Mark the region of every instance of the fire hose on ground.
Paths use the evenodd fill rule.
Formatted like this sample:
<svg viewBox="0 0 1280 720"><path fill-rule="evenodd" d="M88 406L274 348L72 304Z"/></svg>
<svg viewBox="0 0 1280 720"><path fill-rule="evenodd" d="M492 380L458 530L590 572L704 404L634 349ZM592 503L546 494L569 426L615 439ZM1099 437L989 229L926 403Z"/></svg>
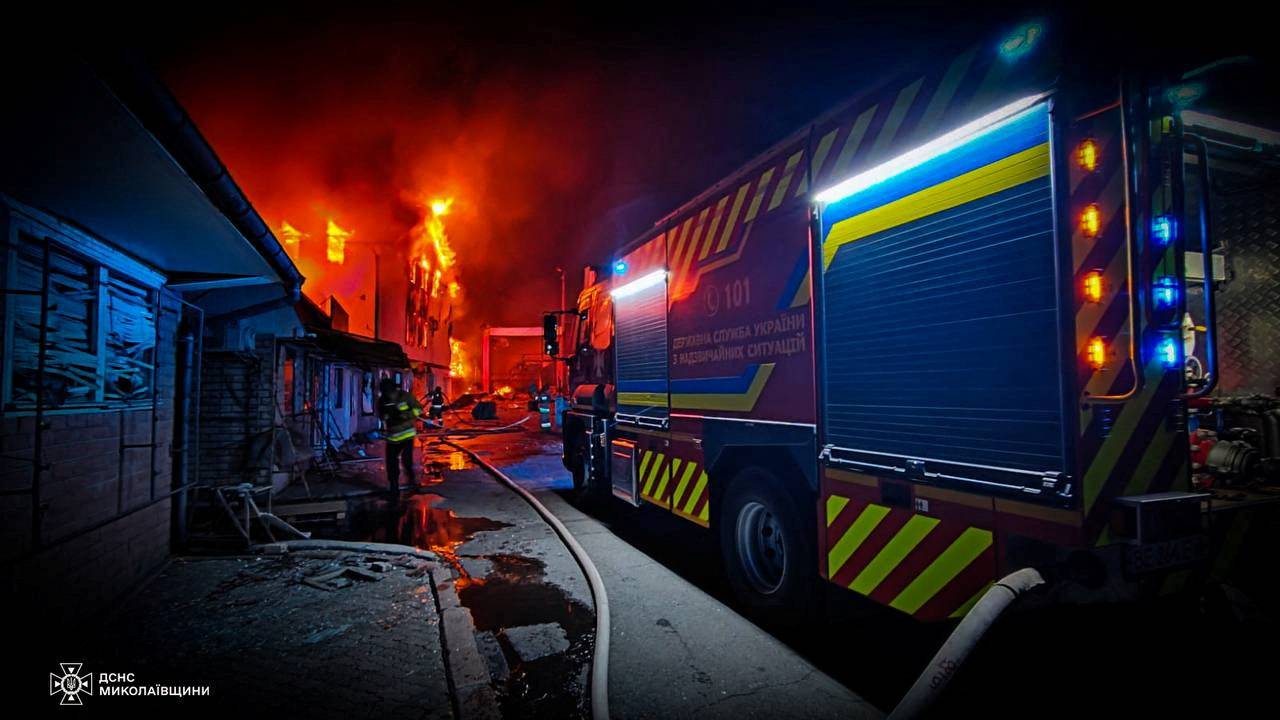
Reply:
<svg viewBox="0 0 1280 720"><path fill-rule="evenodd" d="M596 626L595 631L595 641L589 690L592 720L609 720L608 697L608 672L610 628L610 615L606 591L602 578L588 555L575 538L559 519L531 493L491 464L480 458L475 452L448 439L440 439L441 444L446 444L466 454L477 464L523 498L551 527L570 552L588 580L595 607Z"/></svg>
<svg viewBox="0 0 1280 720"><path fill-rule="evenodd" d="M1038 571L1025 567L1010 574L993 584L965 616L889 716L891 720L905 720L921 717L936 700L979 641L1008 608L1022 595L1045 582Z"/></svg>

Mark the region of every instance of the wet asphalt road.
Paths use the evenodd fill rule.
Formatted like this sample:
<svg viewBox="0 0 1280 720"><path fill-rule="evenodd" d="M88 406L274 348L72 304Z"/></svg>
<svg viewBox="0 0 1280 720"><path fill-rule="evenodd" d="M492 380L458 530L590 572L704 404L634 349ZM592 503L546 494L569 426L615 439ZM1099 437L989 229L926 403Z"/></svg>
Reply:
<svg viewBox="0 0 1280 720"><path fill-rule="evenodd" d="M607 578L615 623L611 690L618 716L725 715L819 716L891 710L950 632L950 626L921 624L834 587L824 585L822 611L793 626L782 627L742 616L723 576L718 545L712 533L650 507L635 508L613 501L584 508L568 502L569 478L559 461L559 441L552 435L528 432L471 439L465 443L539 496L574 532ZM984 715L1188 717L1195 715L1250 717L1271 704L1274 675L1269 658L1280 636L1270 621L1241 622L1184 605L1060 608L1012 615L991 631L962 668L934 710L938 716ZM720 687L723 681L746 686L745 690Z"/></svg>
<svg viewBox="0 0 1280 720"><path fill-rule="evenodd" d="M876 717L879 712L768 633L624 539L603 522L568 504L559 494L567 488L567 476L559 465L558 445L537 434L525 433L467 440L467 444L537 494L578 538L602 573L610 596L613 626L610 671L611 712L616 717ZM544 522L519 497L479 470L456 465L414 500L455 516L450 524L502 523L473 532L447 552L474 582L461 590L461 602L472 609L480 636L491 632L512 671L506 682L504 709L509 715L559 717L581 714L594 624L590 591L572 558ZM511 628L557 625L565 630L568 648L531 664L519 662L521 638ZM424 459L452 457L448 450L427 448ZM522 576L519 569L533 565L537 572Z"/></svg>
<svg viewBox="0 0 1280 720"><path fill-rule="evenodd" d="M821 611L787 627L752 618L735 601L724 578L716 538L706 530L650 507L633 508L615 500L583 507L570 501L570 478L559 462L559 441L554 435L524 431L467 439L462 442L536 494L577 536L605 577L612 606L611 708L615 717L859 717L889 713L948 634L949 626L921 624L825 584ZM1272 669L1268 658L1278 639L1274 625L1212 619L1183 606L1061 609L1014 615L1002 621L977 648L934 709L937 716L1021 716L1252 717L1271 702ZM509 716L582 717L593 623L590 593L576 565L550 529L515 495L451 450L439 447L426 453L428 488L405 501L400 520L374 534L441 552L477 582L461 594L477 619L477 633ZM554 652L528 663L521 656L529 642Z"/></svg>

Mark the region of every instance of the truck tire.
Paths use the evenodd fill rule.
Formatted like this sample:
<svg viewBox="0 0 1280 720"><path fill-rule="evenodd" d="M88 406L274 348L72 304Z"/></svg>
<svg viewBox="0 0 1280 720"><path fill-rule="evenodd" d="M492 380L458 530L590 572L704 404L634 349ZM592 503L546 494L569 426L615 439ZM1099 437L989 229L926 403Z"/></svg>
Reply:
<svg viewBox="0 0 1280 720"><path fill-rule="evenodd" d="M816 595L816 562L812 510L802 510L773 473L763 468L749 467L740 472L729 487L718 515L722 553L728 579L736 594L752 608L780 620L798 618L814 606Z"/></svg>

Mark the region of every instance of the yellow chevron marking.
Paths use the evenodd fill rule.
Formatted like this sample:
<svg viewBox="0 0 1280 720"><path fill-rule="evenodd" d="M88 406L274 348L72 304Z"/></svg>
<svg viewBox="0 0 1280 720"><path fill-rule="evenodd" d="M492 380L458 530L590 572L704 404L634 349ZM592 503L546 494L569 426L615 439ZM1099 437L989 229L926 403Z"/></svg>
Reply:
<svg viewBox="0 0 1280 720"><path fill-rule="evenodd" d="M696 463L692 462L687 464L685 471L672 495L672 505L673 507L683 499L685 491L694 472L698 467Z"/></svg>
<svg viewBox="0 0 1280 720"><path fill-rule="evenodd" d="M805 275L797 289L789 307L794 308L802 306L808 303L810 298L811 269L806 269Z"/></svg>
<svg viewBox="0 0 1280 720"><path fill-rule="evenodd" d="M728 218L716 248L716 254L724 251L727 246L732 233L736 226L738 217L750 186L749 182L740 187L735 198Z"/></svg>
<svg viewBox="0 0 1280 720"><path fill-rule="evenodd" d="M977 54L978 48L974 47L956 58L941 79L914 132L917 137L930 136L940 120L964 77Z"/></svg>
<svg viewBox="0 0 1280 720"><path fill-rule="evenodd" d="M673 227L669 238L668 247L668 251L667 266L672 270L673 280L686 247L687 242L689 238L687 231L689 224L687 219L684 224Z"/></svg>
<svg viewBox="0 0 1280 720"><path fill-rule="evenodd" d="M699 243L699 239L703 228L701 223L709 209L704 209L701 218L697 220L697 225L692 224L696 221L692 215L685 223L690 228L690 232L686 234L688 238L684 255L679 261L679 265L676 276L680 278L679 284L674 286L669 300L673 301L676 295L684 292L686 287L690 282L690 268Z"/></svg>
<svg viewBox="0 0 1280 720"><path fill-rule="evenodd" d="M1043 143L988 165L960 175L933 186L838 222L831 228L823 245L824 269L829 267L838 249L844 245L877 233L987 196L1047 175L1049 171L1048 143Z"/></svg>
<svg viewBox="0 0 1280 720"><path fill-rule="evenodd" d="M643 468L637 477L641 495L647 495L651 489L652 479L652 475L649 471L652 467L652 463L647 461L653 460L656 453L646 452L646 462L647 468Z"/></svg>
<svg viewBox="0 0 1280 720"><path fill-rule="evenodd" d="M670 478L677 473L682 462L680 459L674 459L666 472L659 473L659 478L657 487L654 492L654 498L660 502L664 496L663 492L667 485Z"/></svg>
<svg viewBox="0 0 1280 720"><path fill-rule="evenodd" d="M1097 500L1107 480L1134 433L1139 422L1156 395L1152 384L1148 383L1144 391L1134 398L1124 403L1108 437L1104 439L1102 444L1092 461L1086 460L1088 466L1083 479L1084 508L1086 516ZM1149 374L1159 363L1158 359L1153 359L1143 371Z"/></svg>
<svg viewBox="0 0 1280 720"><path fill-rule="evenodd" d="M917 576L891 601L890 606L913 615L984 552L992 543L992 532L970 526L959 537Z"/></svg>
<svg viewBox="0 0 1280 720"><path fill-rule="evenodd" d="M771 167L760 176L755 193L744 218L744 223L750 223L756 217L772 178L775 168Z"/></svg>
<svg viewBox="0 0 1280 720"><path fill-rule="evenodd" d="M680 228L678 227L672 229L668 244L668 266L674 268L676 265L675 259L679 257L683 250L685 238L683 238L679 232Z"/></svg>
<svg viewBox="0 0 1280 720"><path fill-rule="evenodd" d="M704 525L709 525L709 511L710 503L708 502L702 506L698 513L697 518Z"/></svg>
<svg viewBox="0 0 1280 720"><path fill-rule="evenodd" d="M989 581L969 599L949 615L949 618L959 618L965 616L981 598L994 583Z"/></svg>
<svg viewBox="0 0 1280 720"><path fill-rule="evenodd" d="M729 199L730 195L725 195L717 204L714 211L709 229L704 238L698 259L701 260L708 256L721 221L724 217L724 211Z"/></svg>
<svg viewBox="0 0 1280 720"><path fill-rule="evenodd" d="M827 559L828 577L832 578L837 574L852 555L864 542L880 523L889 513L889 507L873 504L869 504L858 516L837 542L830 548Z"/></svg>
<svg viewBox="0 0 1280 720"><path fill-rule="evenodd" d="M685 274L683 266L683 261L691 244L690 231L692 216L682 224L672 230L675 239L674 248L669 252L667 265L670 273L670 281L671 291L668 295L669 302L673 293L678 292L678 288L685 282Z"/></svg>
<svg viewBox="0 0 1280 720"><path fill-rule="evenodd" d="M775 363L765 363L760 365L746 393L680 393L672 396L672 407L679 409L696 409L747 412L754 408L775 366Z"/></svg>
<svg viewBox="0 0 1280 720"><path fill-rule="evenodd" d="M850 588L864 595L872 593L876 588L939 523L938 519L920 515L913 515L908 521L868 564L850 584Z"/></svg>
<svg viewBox="0 0 1280 720"><path fill-rule="evenodd" d="M688 255L686 257L686 266L691 260L697 254L697 250L701 243L701 239L707 228L707 218L711 211L711 206L707 206L699 215L694 229L694 233L690 243Z"/></svg>
<svg viewBox="0 0 1280 720"><path fill-rule="evenodd" d="M661 469L666 458L662 453L655 453L656 456L655 461L651 464L646 477L643 494L650 495L657 478L662 474Z"/></svg>
<svg viewBox="0 0 1280 720"><path fill-rule="evenodd" d="M900 91L870 151L872 158L876 157L893 142L896 137L897 133L924 81L923 76Z"/></svg>
<svg viewBox="0 0 1280 720"><path fill-rule="evenodd" d="M686 501L684 505L684 514L691 514L697 503L701 498L709 478L705 471L700 473L697 482Z"/></svg>
<svg viewBox="0 0 1280 720"><path fill-rule="evenodd" d="M821 138L816 148L807 173L801 179L793 197L800 197L809 188L809 176L817 178L830 151L831 147L840 128L836 127Z"/></svg>
<svg viewBox="0 0 1280 720"><path fill-rule="evenodd" d="M1147 492L1159 467L1162 463L1172 444L1174 433L1167 430L1163 424L1156 430L1155 435L1150 441L1147 447L1126 486L1124 494L1129 495L1141 494Z"/></svg>
<svg viewBox="0 0 1280 720"><path fill-rule="evenodd" d="M833 494L828 497L826 503L826 524L829 528L840 512L850 502L849 498Z"/></svg>
<svg viewBox="0 0 1280 720"><path fill-rule="evenodd" d="M878 109L878 105L873 105L861 114L856 119L848 135L840 153L832 169L831 175L832 179L838 179L850 162L860 146L871 121Z"/></svg>
<svg viewBox="0 0 1280 720"><path fill-rule="evenodd" d="M635 476L642 482L645 477L646 469L652 458L653 453L646 450L641 452L641 460L639 469Z"/></svg>
<svg viewBox="0 0 1280 720"><path fill-rule="evenodd" d="M771 211L778 207L786 197L795 170L803 155L804 149L796 151L785 163L783 174L775 191L767 210Z"/></svg>

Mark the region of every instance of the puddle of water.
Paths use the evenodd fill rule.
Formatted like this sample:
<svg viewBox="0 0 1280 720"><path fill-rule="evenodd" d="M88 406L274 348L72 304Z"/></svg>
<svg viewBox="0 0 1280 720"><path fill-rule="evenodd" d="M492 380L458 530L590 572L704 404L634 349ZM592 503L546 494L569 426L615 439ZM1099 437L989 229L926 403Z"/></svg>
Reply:
<svg viewBox="0 0 1280 720"><path fill-rule="evenodd" d="M398 517L385 502L381 502L362 515L363 527L356 531L365 540L403 544L432 551L452 566L457 576L456 586L460 590L473 583L484 582L472 577L459 558L457 548L471 539L478 533L511 527L512 524L480 517L463 517L448 509L435 506L444 498L432 492L403 497Z"/></svg>
<svg viewBox="0 0 1280 720"><path fill-rule="evenodd" d="M500 696L504 717L586 717L586 668L591 659L594 645L594 613L590 608L568 596L564 590L545 581L545 564L536 558L499 554L482 556L492 563L492 569L482 583L473 583L459 591L460 602L471 610L477 631L494 633L510 671L505 683L500 683ZM566 651L526 662L521 660L503 629L556 622L565 632L569 647Z"/></svg>
<svg viewBox="0 0 1280 720"><path fill-rule="evenodd" d="M381 498L369 498L353 510L349 537L405 544L432 551L454 568L460 603L470 610L478 633L492 633L509 670L506 677L495 679L505 717L587 717L587 670L594 647L594 614L591 608L574 599L559 587L545 581L545 563L535 558L511 554L459 555L457 549L477 534L512 527L508 523L481 517L459 516L455 511L437 506L444 498L434 492L403 496L398 510ZM569 645L566 651L523 662L504 630L553 622L563 629ZM475 467L463 452L432 452L424 457L424 468L455 470ZM482 577L472 576L467 564L479 574L489 567Z"/></svg>

